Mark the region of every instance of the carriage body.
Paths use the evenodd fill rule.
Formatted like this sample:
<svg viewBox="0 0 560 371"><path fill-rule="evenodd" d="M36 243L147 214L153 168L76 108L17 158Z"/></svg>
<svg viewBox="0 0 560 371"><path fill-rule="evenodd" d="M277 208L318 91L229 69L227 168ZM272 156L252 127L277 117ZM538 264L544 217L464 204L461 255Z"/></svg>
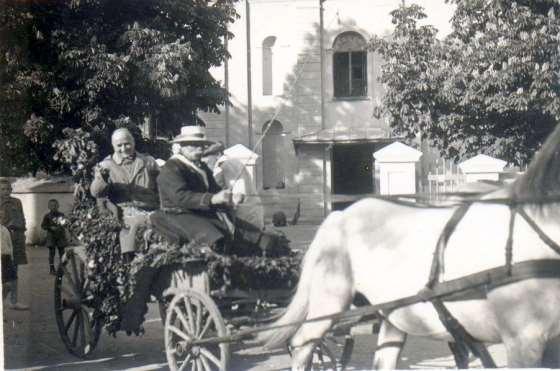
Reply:
<svg viewBox="0 0 560 371"><path fill-rule="evenodd" d="M193 349L189 347L189 340L228 335L231 330L243 326L253 326L273 319L272 315L288 303L292 293L292 289L263 289L249 290L233 287L228 289L213 287L207 271L207 262L204 258L195 257L176 263L165 264L156 268L147 266L134 273L135 288L125 303L121 303L120 314L120 331L139 333L151 298L158 300L160 314L164 327L165 347L170 369L178 369L183 362L195 363L199 369L228 369L230 354L228 343L211 344ZM78 245L67 248L57 272L54 291L56 320L61 338L69 352L79 357L87 357L95 349L105 322L97 309L104 304L104 298L98 297L89 288L94 276L93 269L96 263L88 257L86 246ZM149 240L152 231L148 230L142 236ZM121 278L123 282L130 279L131 272Z"/></svg>

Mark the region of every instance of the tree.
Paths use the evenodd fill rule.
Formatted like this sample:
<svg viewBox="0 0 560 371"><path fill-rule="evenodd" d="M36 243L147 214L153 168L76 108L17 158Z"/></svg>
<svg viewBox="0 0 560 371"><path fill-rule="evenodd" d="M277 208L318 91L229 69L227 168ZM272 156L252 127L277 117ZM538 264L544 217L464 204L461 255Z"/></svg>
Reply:
<svg viewBox="0 0 560 371"><path fill-rule="evenodd" d="M410 138L419 134L449 158L459 159L483 152L517 164L527 163L560 119L560 52L559 47L560 21L557 17L560 7L556 1L548 0L533 1L479 0L472 1L450 0L456 7L452 22L452 33L441 40L436 39L436 30L430 26L419 26L418 21L426 16L418 6L401 7L391 13L396 27L393 40L374 39L371 44L385 59L381 81L387 86L387 94L383 102L385 114L392 128Z"/></svg>
<svg viewBox="0 0 560 371"><path fill-rule="evenodd" d="M0 80L4 89L0 94L0 131L3 139L0 145L0 156L5 161L31 171L42 169L50 171L66 167L64 154L54 155L64 147L65 129L80 129L98 145L100 153L108 153L110 132L116 127L129 126L137 135L139 126L146 121L157 123L158 134L168 134L176 131L183 123L191 121L197 110L218 112L218 106L226 103L227 97L222 93L219 82L210 75L209 68L220 65L228 56L224 43L224 37L232 38L226 26L235 19L234 0L201 1L197 0L68 0L59 1L21 0L5 0L0 3Z"/></svg>

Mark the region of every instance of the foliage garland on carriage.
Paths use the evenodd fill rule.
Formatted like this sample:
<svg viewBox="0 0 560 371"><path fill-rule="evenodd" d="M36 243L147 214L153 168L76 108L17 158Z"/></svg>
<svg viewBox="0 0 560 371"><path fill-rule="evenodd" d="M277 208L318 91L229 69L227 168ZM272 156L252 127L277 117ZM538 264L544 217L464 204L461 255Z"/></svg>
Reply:
<svg viewBox="0 0 560 371"><path fill-rule="evenodd" d="M289 248L289 242L281 232L273 231L280 242L275 250L266 252L254 247L226 252L214 252L206 245L192 241L187 244L179 245L170 243L153 230L141 229L136 234L137 250L134 260L126 261L121 254L119 243L119 233L122 227L121 221L97 206L95 201L89 194L89 187L97 149L89 134L78 130L70 130L66 133L67 139L60 143L60 156L65 156L64 161L73 164L72 171L76 185L75 192L76 205L69 217L69 231L86 249L87 260L86 266L89 282L88 295L97 304L95 316L102 320L107 331L114 336L120 330L126 305L134 294L138 280L146 269L156 270L163 267L173 265L183 266L194 259L202 261L209 277L211 290L225 292L236 289L245 291L279 289L292 290L298 282L301 254ZM140 321L134 333L141 334L143 329ZM142 318L147 308L140 308Z"/></svg>

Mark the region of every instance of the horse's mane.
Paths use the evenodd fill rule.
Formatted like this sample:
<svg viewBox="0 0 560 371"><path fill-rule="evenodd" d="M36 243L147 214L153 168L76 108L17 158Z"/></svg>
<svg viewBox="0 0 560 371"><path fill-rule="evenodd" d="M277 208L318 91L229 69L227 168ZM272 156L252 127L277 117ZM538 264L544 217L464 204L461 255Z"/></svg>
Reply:
<svg viewBox="0 0 560 371"><path fill-rule="evenodd" d="M560 196L560 126L559 124L549 136L539 151L534 157L528 167L525 173L518 178L513 184L511 190L511 197L516 200L526 200L531 203L540 204L544 204L552 201L549 196Z"/></svg>

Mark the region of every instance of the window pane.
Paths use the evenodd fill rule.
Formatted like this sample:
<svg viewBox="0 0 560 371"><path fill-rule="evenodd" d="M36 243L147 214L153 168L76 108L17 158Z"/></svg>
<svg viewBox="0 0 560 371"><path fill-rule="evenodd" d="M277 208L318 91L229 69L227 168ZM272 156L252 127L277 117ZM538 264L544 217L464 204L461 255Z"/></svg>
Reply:
<svg viewBox="0 0 560 371"><path fill-rule="evenodd" d="M367 93L367 57L366 52L351 52L351 89L350 96L365 96Z"/></svg>
<svg viewBox="0 0 560 371"><path fill-rule="evenodd" d="M350 90L350 72L349 53L345 52L340 53L334 53L333 58L333 67L334 89L334 97L342 97L349 96Z"/></svg>

